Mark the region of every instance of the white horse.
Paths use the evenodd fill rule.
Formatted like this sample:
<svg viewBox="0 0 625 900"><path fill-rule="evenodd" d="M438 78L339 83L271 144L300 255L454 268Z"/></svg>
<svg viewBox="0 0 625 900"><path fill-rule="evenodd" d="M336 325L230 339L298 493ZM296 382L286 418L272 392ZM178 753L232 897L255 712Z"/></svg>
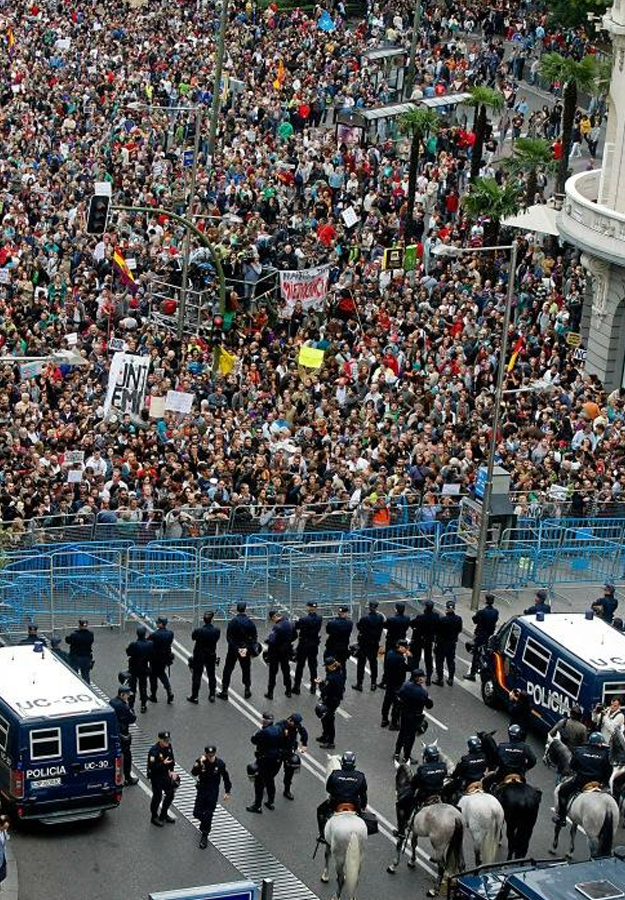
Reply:
<svg viewBox="0 0 625 900"><path fill-rule="evenodd" d="M476 865L489 864L495 861L498 848L502 842L505 817L503 808L497 798L485 792L481 786L462 795L458 803L463 818L464 824L472 839Z"/></svg>
<svg viewBox="0 0 625 900"><path fill-rule="evenodd" d="M591 790L580 792L573 800L568 809L568 816L571 821L569 855L573 855L576 835L578 827L582 827L588 839L590 854L591 858L610 855L619 823L619 808L617 803L611 795L604 791ZM555 855L562 826L555 824L553 844L550 852ZM558 809L558 799L560 784L554 792L554 808Z"/></svg>
<svg viewBox="0 0 625 900"><path fill-rule="evenodd" d="M340 900L342 895L348 900L356 900L356 894L364 853L364 845L367 838L367 826L354 810L334 812L325 827L324 836L326 843L324 869L320 879L324 883L328 883L330 857L334 860L337 882L337 892L332 900ZM341 766L340 757L334 755L328 757L326 777Z"/></svg>

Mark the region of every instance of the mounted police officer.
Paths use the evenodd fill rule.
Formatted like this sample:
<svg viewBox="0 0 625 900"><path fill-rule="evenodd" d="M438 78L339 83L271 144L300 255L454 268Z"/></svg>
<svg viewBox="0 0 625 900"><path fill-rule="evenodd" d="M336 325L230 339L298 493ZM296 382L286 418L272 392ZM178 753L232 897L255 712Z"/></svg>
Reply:
<svg viewBox="0 0 625 900"><path fill-rule="evenodd" d="M176 820L168 812L174 797L175 785L174 778L175 758L168 731L160 731L157 743L151 747L148 754L147 773L152 785L152 797L150 806L151 818L151 823L161 828L164 823L174 824Z"/></svg>
<svg viewBox="0 0 625 900"><path fill-rule="evenodd" d="M265 711L262 715L262 727L252 736L251 741L256 746L256 769L254 781L255 796L253 804L246 807L247 811L261 815L264 792L267 791L267 799L264 805L268 809L273 811L276 791L275 778L280 768L282 744L282 733L278 726L274 724L274 718L272 714Z"/></svg>
<svg viewBox="0 0 625 900"><path fill-rule="evenodd" d="M370 666L371 691L375 691L377 687L378 667L378 655L382 633L384 628L385 618L378 610L378 601L369 601L369 612L360 618L357 624L358 639L357 666L357 673L356 684L351 686L362 693L366 662Z"/></svg>
<svg viewBox="0 0 625 900"><path fill-rule="evenodd" d="M410 782L410 789L399 796L396 804L397 824L396 836L402 839L405 835L405 830L413 811L421 807L432 798L441 796L448 773L446 764L440 759L440 753L436 745L427 745L423 751L423 762L418 767Z"/></svg>
<svg viewBox="0 0 625 900"><path fill-rule="evenodd" d="M291 622L279 610L271 610L268 617L273 624L272 630L266 639L267 647L268 680L267 691L264 696L268 699L273 699L273 693L276 685L277 671L281 670L284 683L286 698L291 697L291 681L290 664L293 654L293 641L295 637L295 630Z"/></svg>
<svg viewBox="0 0 625 900"><path fill-rule="evenodd" d="M89 624L86 618L81 617L78 621L78 628L64 639L69 646L69 663L72 668L81 675L87 684L90 684L90 672L93 665L93 658L92 651L94 640L94 635L88 626Z"/></svg>
<svg viewBox="0 0 625 900"><path fill-rule="evenodd" d="M321 701L317 708L321 710L322 735L316 739L322 749L335 749L335 723L336 711L339 707L345 691L345 676L339 661L331 657L327 657L325 661L326 674L324 680L320 682L320 689Z"/></svg>
<svg viewBox="0 0 625 900"><path fill-rule="evenodd" d="M445 614L439 618L436 635L435 656L437 678L433 683L439 686L443 686L444 663L447 665L447 685L453 685L456 666L455 658L458 638L462 631L463 625L461 617L455 613L455 601L447 600Z"/></svg>
<svg viewBox="0 0 625 900"><path fill-rule="evenodd" d="M368 802L368 785L364 773L356 769L356 755L351 751L346 751L341 758L341 767L331 772L326 783L326 791L329 795L328 799L318 807L317 814L320 839L323 839L325 827L329 817L343 804L350 804L356 812L360 814L366 809Z"/></svg>
<svg viewBox="0 0 625 900"><path fill-rule="evenodd" d="M498 765L495 772L487 776L489 789L494 785L499 784L502 780L511 775L517 775L524 781L526 773L536 765L536 757L529 745L525 743L525 731L517 724L511 724L508 729L508 741L500 743L497 748Z"/></svg>
<svg viewBox="0 0 625 900"><path fill-rule="evenodd" d="M457 790L464 792L469 785L481 781L488 770L488 758L482 747L482 742L478 736L471 736L467 742L468 752L461 757L456 766L452 774Z"/></svg>
<svg viewBox="0 0 625 900"><path fill-rule="evenodd" d="M186 700L197 705L203 672L206 671L209 684L209 702L214 703L217 689L215 668L217 663L217 646L221 633L220 629L212 624L214 616L214 611L206 611L203 616L203 625L192 632L192 639L194 643L193 653L191 661L192 679L191 694Z"/></svg>
<svg viewBox="0 0 625 900"><path fill-rule="evenodd" d="M296 666L292 693L299 694L305 665L308 665L310 680L310 694L316 694L317 665L318 651L321 638L322 617L317 613L318 603L311 601L306 604L307 608L307 615L299 618L295 623L295 629L299 639L296 651Z"/></svg>
<svg viewBox="0 0 625 900"><path fill-rule="evenodd" d="M115 712L117 719L122 753L124 780L124 785L129 786L137 784L139 779L132 775L132 754L131 750L132 738L129 727L136 722L136 715L130 705L131 690L129 686L123 685L118 688L116 697L112 698L109 702Z"/></svg>
<svg viewBox="0 0 625 900"><path fill-rule="evenodd" d="M224 761L217 757L217 748L213 745L207 745L203 755L197 759L191 770L191 774L197 779L196 784L197 792L192 816L199 819L201 836L198 848L206 849L215 810L218 802L220 782L223 781L224 789L224 802L229 799L232 789L232 783Z"/></svg>
<svg viewBox="0 0 625 900"><path fill-rule="evenodd" d="M412 655L412 662L415 667L419 667L421 663L421 656L423 652L427 686L431 685L433 670L433 648L440 618L439 614L434 608L433 600L425 600L423 611L410 621L412 632L410 644L410 651Z"/></svg>
<svg viewBox="0 0 625 900"><path fill-rule="evenodd" d="M303 754L307 753L308 733L303 723L303 718L300 713L294 712L288 718L275 723L281 732L282 738L281 754L284 771L284 779L283 796L289 800L294 800L291 787L295 772L299 770L301 764L298 755L298 751Z"/></svg>
<svg viewBox="0 0 625 900"><path fill-rule="evenodd" d="M425 675L422 669L416 669L411 672L410 679L398 691L397 697L400 708L400 728L395 747L394 759L398 762L402 753L405 762L410 762L414 741L418 732L423 734L427 728L424 719L424 709L431 709L434 705L424 686Z"/></svg>
<svg viewBox="0 0 625 900"><path fill-rule="evenodd" d="M158 680L162 683L167 695L167 704L173 703L174 696L169 678L166 671L173 661L172 645L174 638L174 632L167 628L168 621L166 617L161 616L156 619L156 629L148 636L148 640L152 642L153 648L153 653L150 663L150 672L149 676L150 688L149 700L154 703L158 700L156 694Z"/></svg>
<svg viewBox="0 0 625 900"><path fill-rule="evenodd" d="M409 670L412 666L412 660L407 641L405 638L397 641L396 649L389 651L385 658L384 669L384 682L386 686L382 705L381 714L381 728L389 727L389 712L390 714L390 730L395 731L399 729L399 717L400 711L397 696L398 692L404 683Z"/></svg>
<svg viewBox="0 0 625 900"><path fill-rule="evenodd" d="M133 696L136 697L138 686L140 701L140 708L142 713L147 712L147 688L149 667L155 645L147 639L147 629L143 626L138 626L136 630L136 640L130 643L126 649L130 677L129 684Z"/></svg>
<svg viewBox="0 0 625 900"><path fill-rule="evenodd" d="M405 613L406 604L402 602L397 602L395 606L396 613L386 618L385 625L386 634L385 645L385 658L389 651L397 647L397 641L405 638L410 626L410 618ZM386 687L384 680L379 687Z"/></svg>
<svg viewBox="0 0 625 900"><path fill-rule="evenodd" d="M245 688L244 695L247 700L251 697L251 659L258 639L256 626L246 613L247 604L242 601L236 604L237 613L228 624L226 635L228 647L222 678L222 690L217 696L221 699L227 700L231 676L237 662L241 665L242 679Z"/></svg>
<svg viewBox="0 0 625 900"><path fill-rule="evenodd" d="M555 824L562 826L566 824L567 808L574 794L581 791L591 782L595 782L602 786L606 786L609 782L612 772L612 766L609 759L609 751L604 738L600 732L592 732L586 744L575 749L572 754L570 766L573 776L560 783L558 790L558 811L553 820Z"/></svg>
<svg viewBox="0 0 625 900"><path fill-rule="evenodd" d="M494 607L495 597L492 593L485 593L485 606L477 611L471 619L475 625L472 655L472 659L470 671L463 676L465 680L475 681L480 661L483 648L487 645L489 639L495 632L499 615L499 611Z"/></svg>
<svg viewBox="0 0 625 900"><path fill-rule="evenodd" d="M325 657L332 657L338 661L345 674L346 672L346 663L349 656L349 651L350 639L353 628L353 622L349 616L350 612L349 607L345 606L341 606L338 611L338 615L326 623L326 632L327 636L324 654Z"/></svg>

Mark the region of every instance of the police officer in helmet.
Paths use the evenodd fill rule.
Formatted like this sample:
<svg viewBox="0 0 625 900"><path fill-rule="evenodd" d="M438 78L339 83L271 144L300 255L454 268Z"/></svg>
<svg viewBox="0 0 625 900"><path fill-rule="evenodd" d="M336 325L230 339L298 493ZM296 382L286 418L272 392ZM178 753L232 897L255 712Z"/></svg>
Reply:
<svg viewBox="0 0 625 900"><path fill-rule="evenodd" d="M343 804L351 805L356 812L361 813L366 809L368 802L368 785L364 773L356 768L356 754L351 751L345 751L341 758L341 767L331 772L326 783L326 790L329 796L328 800L320 805L317 812L320 838L322 838L327 820L332 813L336 812L339 806Z"/></svg>
<svg viewBox="0 0 625 900"><path fill-rule="evenodd" d="M500 743L497 748L498 760L498 766L496 772L488 776L489 785L497 784L510 775L518 775L524 782L527 771L531 770L536 764L536 757L533 751L525 742L525 731L517 724L511 724L508 729L508 741Z"/></svg>
<svg viewBox="0 0 625 900"><path fill-rule="evenodd" d="M413 811L422 806L434 797L440 797L443 790L448 773L446 764L441 760L440 753L436 744L425 746L423 753L423 761L411 779L409 787L399 795L396 806L397 820L397 826L396 837L404 838L406 826Z"/></svg>
<svg viewBox="0 0 625 900"><path fill-rule="evenodd" d="M553 820L556 825L563 827L566 823L566 815L568 806L574 794L583 790L588 783L595 782L603 786L607 785L612 774L612 766L609 759L609 749L602 734L598 732L592 732L586 744L573 750L570 766L573 775L561 783L558 789L558 811Z"/></svg>
<svg viewBox="0 0 625 900"><path fill-rule="evenodd" d="M471 736L467 742L468 752L461 757L454 770L452 776L454 780L455 786L460 792L464 792L469 785L480 781L483 779L488 769L488 759L483 749L481 739L477 736Z"/></svg>

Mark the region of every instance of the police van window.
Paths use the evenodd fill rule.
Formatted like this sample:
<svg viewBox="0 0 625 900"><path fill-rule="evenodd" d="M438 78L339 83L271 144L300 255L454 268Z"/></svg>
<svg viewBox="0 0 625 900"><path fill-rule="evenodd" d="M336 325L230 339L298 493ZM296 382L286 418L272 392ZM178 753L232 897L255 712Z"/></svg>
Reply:
<svg viewBox="0 0 625 900"><path fill-rule="evenodd" d="M548 669L551 657L551 653L547 649L532 638L528 636L523 655L523 662L539 674L544 676Z"/></svg>
<svg viewBox="0 0 625 900"><path fill-rule="evenodd" d="M603 686L603 703L607 705L615 698L623 699L625 696L625 683L606 682Z"/></svg>
<svg viewBox="0 0 625 900"><path fill-rule="evenodd" d="M511 657L515 656L521 633L521 628L518 624L513 624L508 634L504 650L505 654Z"/></svg>
<svg viewBox="0 0 625 900"><path fill-rule="evenodd" d="M553 684L574 700L578 698L583 679L582 674L568 664L559 659L556 664L553 675Z"/></svg>
<svg viewBox="0 0 625 900"><path fill-rule="evenodd" d="M107 727L106 722L87 723L80 724L76 726L76 741L78 754L85 754L97 752L102 752L107 750Z"/></svg>
<svg viewBox="0 0 625 900"><path fill-rule="evenodd" d="M60 728L46 728L48 729L32 730L30 733L30 761L61 757L61 732Z"/></svg>
<svg viewBox="0 0 625 900"><path fill-rule="evenodd" d="M0 717L0 750L6 750L8 742L9 725L4 719Z"/></svg>

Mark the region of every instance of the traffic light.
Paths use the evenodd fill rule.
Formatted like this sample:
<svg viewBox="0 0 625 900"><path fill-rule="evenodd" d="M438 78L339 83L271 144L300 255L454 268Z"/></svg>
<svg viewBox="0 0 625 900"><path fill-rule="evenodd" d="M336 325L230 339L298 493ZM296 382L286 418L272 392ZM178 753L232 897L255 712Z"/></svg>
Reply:
<svg viewBox="0 0 625 900"><path fill-rule="evenodd" d="M111 200L109 196L103 195L95 195L91 198L88 212L87 227L87 233L90 234L100 235L104 233L106 229L110 204Z"/></svg>
<svg viewBox="0 0 625 900"><path fill-rule="evenodd" d="M219 314L213 315L212 326L211 341L214 348L220 346L223 340L223 328L224 322L223 317Z"/></svg>

